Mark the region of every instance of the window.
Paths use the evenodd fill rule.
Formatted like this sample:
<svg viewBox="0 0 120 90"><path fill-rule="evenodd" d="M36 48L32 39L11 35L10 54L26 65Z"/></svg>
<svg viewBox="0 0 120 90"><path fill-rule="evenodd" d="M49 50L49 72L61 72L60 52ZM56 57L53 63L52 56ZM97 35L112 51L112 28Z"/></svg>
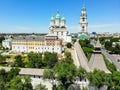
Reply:
<svg viewBox="0 0 120 90"><path fill-rule="evenodd" d="M54 50L54 48L51 49Z"/></svg>
<svg viewBox="0 0 120 90"><path fill-rule="evenodd" d="M61 35L63 35L63 32L61 32Z"/></svg>
<svg viewBox="0 0 120 90"><path fill-rule="evenodd" d="M85 18L82 18L83 21L85 21Z"/></svg>
<svg viewBox="0 0 120 90"><path fill-rule="evenodd" d="M82 31L84 31L84 26L82 26Z"/></svg>

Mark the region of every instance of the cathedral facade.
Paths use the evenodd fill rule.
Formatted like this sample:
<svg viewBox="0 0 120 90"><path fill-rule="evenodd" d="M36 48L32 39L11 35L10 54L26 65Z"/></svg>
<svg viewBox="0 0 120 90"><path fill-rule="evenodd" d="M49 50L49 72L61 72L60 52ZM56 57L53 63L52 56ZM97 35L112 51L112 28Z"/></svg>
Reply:
<svg viewBox="0 0 120 90"><path fill-rule="evenodd" d="M52 15L50 22L50 24L48 36L51 35L57 36L58 38L59 39L63 41L61 42L71 42L71 37L72 36L68 35L68 33L66 25L66 20L63 13L62 17L61 18L60 14L58 10L56 16Z"/></svg>

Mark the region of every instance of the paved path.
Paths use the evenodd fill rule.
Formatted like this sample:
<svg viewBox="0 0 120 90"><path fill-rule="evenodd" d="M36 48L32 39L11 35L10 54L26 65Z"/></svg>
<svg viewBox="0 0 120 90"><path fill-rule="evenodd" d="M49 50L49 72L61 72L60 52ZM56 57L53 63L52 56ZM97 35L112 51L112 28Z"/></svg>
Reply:
<svg viewBox="0 0 120 90"><path fill-rule="evenodd" d="M104 59L101 53L99 54L95 53L94 55L93 53L90 59L89 64L88 64L91 70L93 71L95 69L101 70L107 73L110 73L110 71L108 70L104 61ZM96 41L91 41L91 44L93 44L95 48L101 48L101 45L99 39L98 41L94 42ZM98 51L96 52L102 52L100 51L102 50Z"/></svg>
<svg viewBox="0 0 120 90"><path fill-rule="evenodd" d="M74 47L75 50L74 51L73 58L77 61L74 63L79 63L75 65L79 66L83 67L88 73L90 70L88 66L88 61L79 43L77 42L75 42Z"/></svg>
<svg viewBox="0 0 120 90"><path fill-rule="evenodd" d="M101 70L107 73L111 73L110 72L107 68L104 61L102 54L92 54L91 58L88 65L89 65L90 69L93 71L95 69Z"/></svg>
<svg viewBox="0 0 120 90"><path fill-rule="evenodd" d="M76 67L79 68L81 66L77 56L76 50L74 48L71 52L72 58Z"/></svg>
<svg viewBox="0 0 120 90"><path fill-rule="evenodd" d="M102 49L102 52L110 62L114 63L114 64L116 67L119 72L120 70L120 63L118 63L116 59L115 60L114 56L110 55L105 49Z"/></svg>

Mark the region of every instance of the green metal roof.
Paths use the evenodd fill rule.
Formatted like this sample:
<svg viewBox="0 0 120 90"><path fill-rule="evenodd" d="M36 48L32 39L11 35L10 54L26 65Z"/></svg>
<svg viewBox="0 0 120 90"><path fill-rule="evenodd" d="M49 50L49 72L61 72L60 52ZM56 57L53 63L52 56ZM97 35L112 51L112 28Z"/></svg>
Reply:
<svg viewBox="0 0 120 90"><path fill-rule="evenodd" d="M60 18L59 10L58 12L57 10L56 18Z"/></svg>
<svg viewBox="0 0 120 90"><path fill-rule="evenodd" d="M82 8L82 11L86 11L86 7L84 5Z"/></svg>
<svg viewBox="0 0 120 90"><path fill-rule="evenodd" d="M66 20L64 16L64 14L61 19L63 21L65 21Z"/></svg>
<svg viewBox="0 0 120 90"><path fill-rule="evenodd" d="M54 14L53 16L52 14L51 20L55 20Z"/></svg>
<svg viewBox="0 0 120 90"><path fill-rule="evenodd" d="M11 39L6 39L2 41L6 42L11 42L13 40Z"/></svg>
<svg viewBox="0 0 120 90"><path fill-rule="evenodd" d="M87 34L83 33L79 35L78 38L81 39L88 39L89 37Z"/></svg>
<svg viewBox="0 0 120 90"><path fill-rule="evenodd" d="M60 14L58 13L57 12L56 18L60 18Z"/></svg>

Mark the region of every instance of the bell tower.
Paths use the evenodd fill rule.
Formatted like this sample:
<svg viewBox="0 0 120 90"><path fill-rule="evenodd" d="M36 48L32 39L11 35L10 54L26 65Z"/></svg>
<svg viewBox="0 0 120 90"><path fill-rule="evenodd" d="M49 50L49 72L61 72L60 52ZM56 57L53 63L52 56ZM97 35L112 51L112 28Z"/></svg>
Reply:
<svg viewBox="0 0 120 90"><path fill-rule="evenodd" d="M78 38L81 39L88 39L89 38L88 31L88 25L87 18L86 7L84 5L81 10L80 21L79 20L79 25Z"/></svg>
<svg viewBox="0 0 120 90"><path fill-rule="evenodd" d="M87 18L86 8L87 7L83 6L81 11L80 20L79 26L80 30L79 32L82 33L87 33L87 29L88 25Z"/></svg>

